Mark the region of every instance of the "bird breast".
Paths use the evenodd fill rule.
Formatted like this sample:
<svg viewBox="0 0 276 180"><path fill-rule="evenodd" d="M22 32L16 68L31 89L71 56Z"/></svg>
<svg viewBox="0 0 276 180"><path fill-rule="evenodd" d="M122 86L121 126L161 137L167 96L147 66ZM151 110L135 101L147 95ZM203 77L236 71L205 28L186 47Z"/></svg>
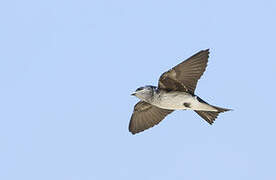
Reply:
<svg viewBox="0 0 276 180"><path fill-rule="evenodd" d="M170 92L161 92L157 95L155 97L152 103L154 105L161 108L174 110L179 109L191 109L191 106L197 102L198 102L196 98L196 97L184 92L180 92L172 91Z"/></svg>

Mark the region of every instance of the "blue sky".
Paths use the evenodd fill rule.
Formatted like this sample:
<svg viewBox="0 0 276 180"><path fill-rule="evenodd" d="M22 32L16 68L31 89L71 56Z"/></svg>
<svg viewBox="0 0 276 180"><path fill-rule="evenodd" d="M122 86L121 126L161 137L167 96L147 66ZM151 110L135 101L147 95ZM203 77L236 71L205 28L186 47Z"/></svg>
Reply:
<svg viewBox="0 0 276 180"><path fill-rule="evenodd" d="M0 113L0 179L53 180L128 179L137 180L164 179L202 179L206 180L261 179L275 179L276 146L275 141L276 136L275 103L276 51L275 47L276 37L276 2L271 0L257 1L173 1L113 1L109 0L97 1L26 1L13 0L0 2ZM198 51L210 48L209 66L197 85L196 94L211 104L234 109L234 111L222 114L212 127L192 111L178 111L171 114L156 127L134 136L128 132L128 123L133 110L133 106L138 100L130 95L137 87L149 84L156 85L159 77L162 73Z"/></svg>

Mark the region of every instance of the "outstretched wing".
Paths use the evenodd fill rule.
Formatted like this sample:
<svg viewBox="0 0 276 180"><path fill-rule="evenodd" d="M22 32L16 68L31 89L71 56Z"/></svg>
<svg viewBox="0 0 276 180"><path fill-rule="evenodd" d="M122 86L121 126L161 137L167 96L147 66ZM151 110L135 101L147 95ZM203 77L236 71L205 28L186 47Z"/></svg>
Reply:
<svg viewBox="0 0 276 180"><path fill-rule="evenodd" d="M168 71L162 74L159 79L158 88L162 89L180 91L188 92L193 94L195 90L198 81L200 77L201 77L205 70L207 65L209 54L209 49L205 50L203 50L197 53L186 60L182 62Z"/></svg>
<svg viewBox="0 0 276 180"><path fill-rule="evenodd" d="M135 134L145 130L152 127L162 121L169 113L173 112L173 110L162 109L152 105L148 103L143 101L139 101L134 107L134 109L129 125L129 131L133 134Z"/></svg>

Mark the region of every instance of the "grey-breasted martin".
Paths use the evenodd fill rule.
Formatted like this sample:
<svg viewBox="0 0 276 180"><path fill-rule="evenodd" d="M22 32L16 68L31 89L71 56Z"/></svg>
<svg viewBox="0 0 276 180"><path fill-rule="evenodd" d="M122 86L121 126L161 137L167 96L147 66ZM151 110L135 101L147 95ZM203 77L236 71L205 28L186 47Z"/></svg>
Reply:
<svg viewBox="0 0 276 180"><path fill-rule="evenodd" d="M134 110L129 124L129 130L133 135L152 127L157 124L162 120L169 114L176 110L193 110L200 116L210 124L212 124L219 114L220 113L231 110L232 109L228 109L215 106L209 104L194 94L195 89L198 81L204 72L206 68L208 60L209 54L209 49L205 50L202 50L161 75L158 83L158 87L153 86L149 85L149 86L140 87L132 94L141 100L134 106Z"/></svg>

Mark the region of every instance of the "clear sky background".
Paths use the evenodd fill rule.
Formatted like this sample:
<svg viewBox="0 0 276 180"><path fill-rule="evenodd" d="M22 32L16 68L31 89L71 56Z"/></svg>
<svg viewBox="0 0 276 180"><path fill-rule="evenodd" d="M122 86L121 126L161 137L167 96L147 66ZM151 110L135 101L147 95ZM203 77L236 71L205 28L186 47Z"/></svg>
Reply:
<svg viewBox="0 0 276 180"><path fill-rule="evenodd" d="M83 1L64 0L30 1L10 0L12 1L0 1L0 179L7 180L98 180L102 179L161 180L175 179L218 180L248 179L252 180L267 179L276 179L276 132L275 103L276 53L276 2L272 0L254 1L210 1L153 1L149 0L129 1L116 0ZM192 111L178 111L171 114L157 126L147 131L133 136L128 130L128 124L134 106L138 99L129 95L138 87L149 84L157 85L158 78L162 73L200 50L210 48L209 66L197 85L196 94L211 104L234 109L234 111L221 114L212 127Z"/></svg>

